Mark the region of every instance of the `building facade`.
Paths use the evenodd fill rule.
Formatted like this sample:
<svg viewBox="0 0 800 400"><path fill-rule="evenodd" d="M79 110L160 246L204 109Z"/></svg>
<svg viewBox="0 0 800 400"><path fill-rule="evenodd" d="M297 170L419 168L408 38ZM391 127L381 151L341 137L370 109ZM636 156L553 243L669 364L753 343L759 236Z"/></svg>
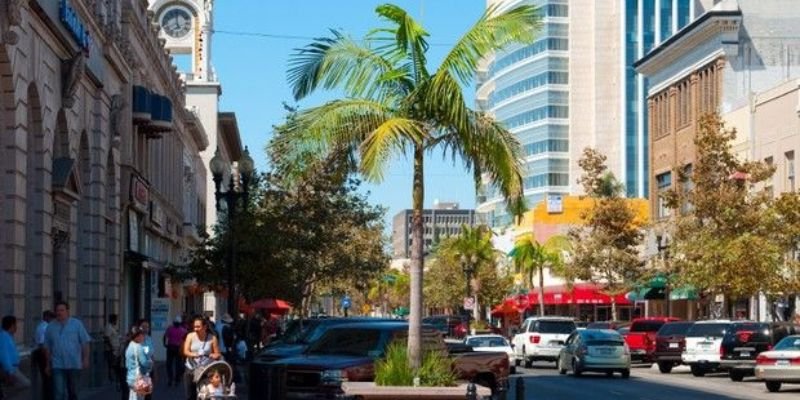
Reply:
<svg viewBox="0 0 800 400"><path fill-rule="evenodd" d="M423 238L425 243L423 252L426 256L439 240L449 236L456 236L460 234L464 225L473 226L477 223L475 210L467 209L459 209L457 203L436 203L433 208L423 210L423 221L424 227ZM393 216L392 242L394 259L410 259L411 253L411 240L413 210L404 210Z"/></svg>
<svg viewBox="0 0 800 400"><path fill-rule="evenodd" d="M695 9L703 7L692 0L488 0L489 5L499 4L499 11L521 4L533 4L539 7L543 18L543 26L536 41L532 45L511 47L494 55L479 74L477 107L491 113L519 138L524 150L524 185L526 198L531 208L551 196L582 193L577 181L582 172L577 164L585 147L593 147L606 155L608 168L626 187L628 197L646 197L648 184L647 131L645 112L647 80L633 69L633 62L644 55L656 44L666 39L693 19ZM478 212L486 213L492 226L508 225L511 221L499 194L487 180L478 196Z"/></svg>

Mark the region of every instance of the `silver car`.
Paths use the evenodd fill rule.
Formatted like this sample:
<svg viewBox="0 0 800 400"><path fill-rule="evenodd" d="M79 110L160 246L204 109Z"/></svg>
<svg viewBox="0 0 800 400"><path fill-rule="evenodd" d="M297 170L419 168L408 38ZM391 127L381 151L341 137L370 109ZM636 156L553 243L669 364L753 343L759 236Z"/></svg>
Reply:
<svg viewBox="0 0 800 400"><path fill-rule="evenodd" d="M775 392L779 391L783 383L800 383L800 335L792 335L784 338L778 342L772 350L760 353L757 358L755 372L757 378L764 380L767 388L770 392Z"/></svg>
<svg viewBox="0 0 800 400"><path fill-rule="evenodd" d="M614 330L602 329L587 329L573 332L567 339L557 361L557 367L560 374L565 374L570 370L574 376L579 376L584 372L605 372L607 376L612 376L614 372L620 372L623 378L629 378L631 361L629 349L620 333Z"/></svg>

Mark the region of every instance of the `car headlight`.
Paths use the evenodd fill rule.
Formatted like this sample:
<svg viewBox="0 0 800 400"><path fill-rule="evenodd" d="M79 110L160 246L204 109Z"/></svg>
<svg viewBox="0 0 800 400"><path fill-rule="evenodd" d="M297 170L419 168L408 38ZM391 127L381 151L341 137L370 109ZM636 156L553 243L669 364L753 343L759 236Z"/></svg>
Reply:
<svg viewBox="0 0 800 400"><path fill-rule="evenodd" d="M345 371L338 369L334 370L326 370L322 371L320 379L323 385L338 385L348 380Z"/></svg>

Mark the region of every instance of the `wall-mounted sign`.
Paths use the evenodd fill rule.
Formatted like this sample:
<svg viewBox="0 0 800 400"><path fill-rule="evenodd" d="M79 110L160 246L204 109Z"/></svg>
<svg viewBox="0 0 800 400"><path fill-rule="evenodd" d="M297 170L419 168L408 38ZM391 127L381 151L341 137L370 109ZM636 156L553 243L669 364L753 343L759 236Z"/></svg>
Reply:
<svg viewBox="0 0 800 400"><path fill-rule="evenodd" d="M547 194L547 213L563 213L563 194Z"/></svg>
<svg viewBox="0 0 800 400"><path fill-rule="evenodd" d="M129 229L128 232L129 239L128 244L131 251L139 252L139 218L137 213L133 210L129 210L128 221L128 225Z"/></svg>
<svg viewBox="0 0 800 400"><path fill-rule="evenodd" d="M78 43L82 50L88 55L92 44L92 40L89 32L74 9L70 4L68 0L60 0L59 5L59 18L72 36Z"/></svg>
<svg viewBox="0 0 800 400"><path fill-rule="evenodd" d="M140 210L145 212L149 212L148 208L149 206L149 189L145 181L136 175L131 175L131 182L130 195L134 205Z"/></svg>

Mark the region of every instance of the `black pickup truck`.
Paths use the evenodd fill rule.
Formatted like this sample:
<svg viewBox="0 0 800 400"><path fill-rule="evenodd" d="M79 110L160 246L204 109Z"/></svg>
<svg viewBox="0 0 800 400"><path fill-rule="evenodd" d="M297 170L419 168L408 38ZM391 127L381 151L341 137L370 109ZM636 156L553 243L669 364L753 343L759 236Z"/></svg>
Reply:
<svg viewBox="0 0 800 400"><path fill-rule="evenodd" d="M360 382L373 381L375 375L374 362L385 355L386 348L391 342L407 340L408 323L404 322L371 322L349 324L332 327L300 356L286 358L262 364L260 374L264 379L251 380L250 397L267 400L288 399L333 399L342 394L341 385L343 381ZM452 367L458 379L477 383L492 389L493 393L498 394L506 391L510 366L507 354L503 352L482 352L462 351L456 354L449 353L441 334L433 327L423 326L423 350L433 350L448 354L452 361Z"/></svg>

